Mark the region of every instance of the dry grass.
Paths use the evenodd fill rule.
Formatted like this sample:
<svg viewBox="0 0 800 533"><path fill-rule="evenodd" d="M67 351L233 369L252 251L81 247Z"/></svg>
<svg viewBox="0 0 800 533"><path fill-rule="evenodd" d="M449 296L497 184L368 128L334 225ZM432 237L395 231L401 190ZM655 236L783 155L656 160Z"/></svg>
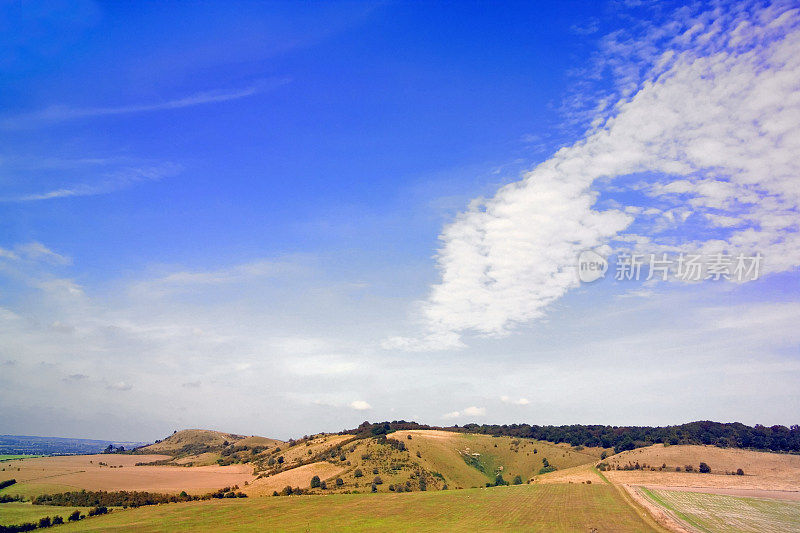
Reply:
<svg viewBox="0 0 800 533"><path fill-rule="evenodd" d="M207 445L213 447L221 447L225 441L231 443L243 439L243 436L209 430L195 429L186 429L178 432L160 442L141 448L141 452L148 453L161 453L172 454L177 452L186 445Z"/></svg>
<svg viewBox="0 0 800 533"><path fill-rule="evenodd" d="M184 490L190 493L199 494L215 490L225 486L240 485L253 480L251 465L186 467L164 466L134 466L136 462L145 462L168 458L163 455L110 455L86 455L47 457L4 463L8 476L17 479L19 486L13 485L3 490L7 493L28 492L37 492L36 488L43 488L38 493L55 492L46 488L56 486L60 490L133 490L174 493ZM109 466L100 466L101 461Z"/></svg>
<svg viewBox="0 0 800 533"><path fill-rule="evenodd" d="M615 483L635 485L659 485L679 487L722 487L748 489L800 491L800 456L796 455L782 454L694 445L677 445L671 446L656 445L621 453L606 459L611 466L637 462L660 468L664 463L668 467L663 471L638 470L628 471L613 470L605 473L608 478ZM706 462L711 468L711 474L675 472L675 467L683 468L690 463L696 470L700 462ZM740 467L745 471L745 476L726 475L725 472L734 472Z"/></svg>
<svg viewBox="0 0 800 533"><path fill-rule="evenodd" d="M333 478L346 470L345 466L339 466L326 462L317 462L288 470L268 477L255 480L243 491L252 496L263 495L270 495L275 491L280 491L287 486L303 488L309 488L311 479L316 475L323 481Z"/></svg>

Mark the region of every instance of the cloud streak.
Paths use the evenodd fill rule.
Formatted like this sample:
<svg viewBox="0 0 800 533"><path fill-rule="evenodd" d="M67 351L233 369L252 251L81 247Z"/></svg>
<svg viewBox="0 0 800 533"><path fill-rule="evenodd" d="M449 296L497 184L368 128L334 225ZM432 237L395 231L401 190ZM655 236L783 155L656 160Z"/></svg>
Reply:
<svg viewBox="0 0 800 533"><path fill-rule="evenodd" d="M251 97L288 83L289 79L284 78L273 80L266 80L241 89L233 90L216 90L206 91L175 99L160 102L103 107L91 107L81 108L57 105L30 113L7 118L0 123L4 128L11 129L88 118L180 109L204 105L220 103Z"/></svg>
<svg viewBox="0 0 800 533"><path fill-rule="evenodd" d="M176 164L168 163L159 165L128 168L106 174L103 178L94 183L81 183L48 190L43 192L0 197L0 202L8 202L21 203L77 197L92 196L111 193L131 187L139 183L159 181L168 177L172 177L182 171L183 167Z"/></svg>

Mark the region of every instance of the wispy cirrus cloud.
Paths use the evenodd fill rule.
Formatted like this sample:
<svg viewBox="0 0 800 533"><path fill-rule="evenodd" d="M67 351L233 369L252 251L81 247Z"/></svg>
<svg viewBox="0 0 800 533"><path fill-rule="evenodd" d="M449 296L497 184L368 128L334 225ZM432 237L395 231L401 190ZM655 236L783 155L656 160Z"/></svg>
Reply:
<svg viewBox="0 0 800 533"><path fill-rule="evenodd" d="M240 89L230 90L210 90L174 99L151 103L146 103L111 106L85 107L73 107L62 105L56 105L32 112L6 118L0 122L0 126L6 129L24 128L85 118L131 114L135 113L171 110L238 100L256 95L289 83L291 79L285 78L265 80Z"/></svg>
<svg viewBox="0 0 800 533"><path fill-rule="evenodd" d="M766 269L773 272L794 268L800 257L800 194L796 178L800 173L800 55L800 11L786 2L771 5L728 3L695 15L682 10L659 27L647 26L638 39L618 32L605 40L604 48L611 51L617 80L616 103L598 108L587 135L524 175L521 181L504 186L491 199L477 199L441 232L437 263L442 280L432 286L428 299L418 304L418 316L425 332L415 337L392 337L383 344L388 349L431 350L463 347L463 333L494 337L508 335L517 326L543 316L547 307L579 284L574 267L579 252L595 247L607 251L628 247L675 247L678 241L668 230L698 218L717 231L710 236L684 235L680 245L705 252L761 252L770 257ZM635 189L619 179L640 174L650 176L634 188L652 199L649 206L598 202L605 186L623 191Z"/></svg>
<svg viewBox="0 0 800 533"><path fill-rule="evenodd" d="M91 196L105 194L125 189L140 183L158 181L178 174L183 170L183 166L173 163L135 167L130 167L105 173L100 178L93 182L87 182L68 185L39 192L0 196L0 202L30 202L75 197Z"/></svg>

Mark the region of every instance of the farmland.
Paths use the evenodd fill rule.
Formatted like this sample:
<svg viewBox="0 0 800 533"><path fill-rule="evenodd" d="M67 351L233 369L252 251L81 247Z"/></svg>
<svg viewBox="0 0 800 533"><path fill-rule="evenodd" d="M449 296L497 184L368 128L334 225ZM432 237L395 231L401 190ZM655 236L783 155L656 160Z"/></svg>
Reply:
<svg viewBox="0 0 800 533"><path fill-rule="evenodd" d="M773 499L752 498L690 491L654 489L642 488L641 491L646 497L692 529L712 533L743 532L764 533L771 532L778 533L797 530L800 526L800 501L789 501Z"/></svg>
<svg viewBox="0 0 800 533"><path fill-rule="evenodd" d="M252 468L245 465L189 467L157 466L135 466L136 462L158 460L170 457L159 455L140 456L115 454L48 457L4 462L0 475L4 479L16 478L17 484L2 490L2 493L32 496L39 494L83 489L96 490L133 490L176 493L185 490L190 493L199 494L215 490L226 485L242 484L252 478Z"/></svg>
<svg viewBox="0 0 800 533"><path fill-rule="evenodd" d="M38 505L32 505L29 503L22 503L14 502L9 503L0 504L0 525L19 524L29 522L38 522L39 519L47 516L51 517L60 516L66 521L67 517L77 509L83 514L87 514L89 507L69 507Z"/></svg>
<svg viewBox="0 0 800 533"><path fill-rule="evenodd" d="M292 531L347 530L352 531L431 531L517 530L554 532L565 531L592 531L643 532L658 531L644 521L610 486L592 485L523 486L396 494L352 494L267 498L249 498L244 500L194 502L115 511L111 515L89 519L77 525L64 526L63 531L201 531L205 530L250 531L254 529Z"/></svg>

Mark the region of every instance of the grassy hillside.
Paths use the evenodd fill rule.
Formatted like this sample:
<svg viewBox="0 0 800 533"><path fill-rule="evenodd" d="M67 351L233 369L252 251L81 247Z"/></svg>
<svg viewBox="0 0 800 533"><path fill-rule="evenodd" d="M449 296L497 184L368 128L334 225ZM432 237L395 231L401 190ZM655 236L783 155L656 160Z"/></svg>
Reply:
<svg viewBox="0 0 800 533"><path fill-rule="evenodd" d="M576 450L564 445L506 437L494 437L433 430L405 430L383 435L320 435L291 442L264 452L252 461L259 476L246 491L255 494L270 493L288 485L307 490L314 475L327 484L326 489L318 488L313 492L395 492L482 487L495 481L499 474L509 483L517 476L525 483L547 465L560 469L594 463L599 455L599 450Z"/></svg>
<svg viewBox="0 0 800 533"><path fill-rule="evenodd" d="M231 443L245 438L244 436L210 430L194 429L188 429L177 432L162 441L137 449L137 453L148 454L162 454L173 455L186 452L191 449L196 449L196 453L201 453L208 450L205 448L214 449L218 449L222 447L224 443Z"/></svg>
<svg viewBox="0 0 800 533"><path fill-rule="evenodd" d="M606 485L524 485L526 486L400 494L308 496L248 499L231 501L220 500L155 506L136 509L114 511L111 515L89 519L78 524L62 526L63 531L242 531L265 530L298 531L443 531L514 530L557 532L587 531L643 532L656 531L623 501L615 489Z"/></svg>
<svg viewBox="0 0 800 533"><path fill-rule="evenodd" d="M566 445L557 445L547 442L508 437L498 437L431 430L410 430L397 432L390 435L405 443L413 455L420 454L420 463L429 469L438 471L452 483L453 488L465 488L484 485L487 481L492 483L499 473L510 483L518 474L523 481L527 481L539 473L544 466L544 461L559 470L596 461L602 451L598 449L586 449L576 450Z"/></svg>

